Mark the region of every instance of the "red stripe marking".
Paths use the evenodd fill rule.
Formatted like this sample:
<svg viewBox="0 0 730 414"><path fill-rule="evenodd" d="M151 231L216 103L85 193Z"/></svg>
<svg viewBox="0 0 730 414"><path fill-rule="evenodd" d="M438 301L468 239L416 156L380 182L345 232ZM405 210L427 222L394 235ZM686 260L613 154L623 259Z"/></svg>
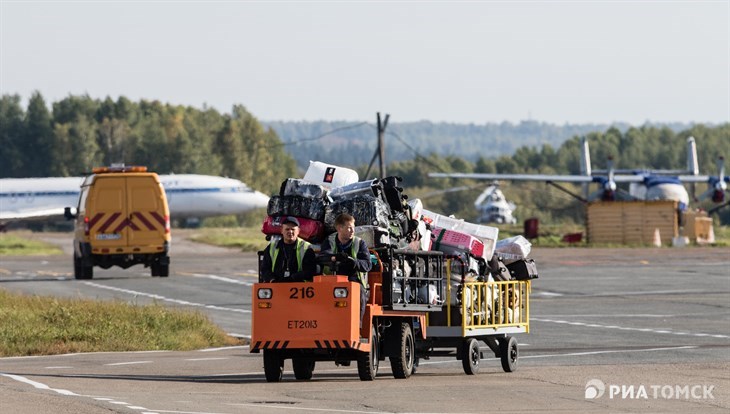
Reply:
<svg viewBox="0 0 730 414"><path fill-rule="evenodd" d="M118 227L113 230L113 233L118 233L122 230L129 224L129 220L128 219L124 219Z"/></svg>
<svg viewBox="0 0 730 414"><path fill-rule="evenodd" d="M154 219L155 218L161 225L165 226L165 221L164 217L160 216L157 212L154 211L150 213Z"/></svg>
<svg viewBox="0 0 730 414"><path fill-rule="evenodd" d="M103 218L103 213L97 213L89 222L89 228L91 229L102 216Z"/></svg>
<svg viewBox="0 0 730 414"><path fill-rule="evenodd" d="M127 220L127 226L128 224L133 231L138 231L141 229L130 219Z"/></svg>
<svg viewBox="0 0 730 414"><path fill-rule="evenodd" d="M107 228L122 214L119 212L115 212L117 213L113 213L111 217L98 229L98 232L103 233L107 230Z"/></svg>
<svg viewBox="0 0 730 414"><path fill-rule="evenodd" d="M144 217L144 215L140 212L135 212L133 215L139 219L147 228L149 230L154 230L156 229L152 223Z"/></svg>

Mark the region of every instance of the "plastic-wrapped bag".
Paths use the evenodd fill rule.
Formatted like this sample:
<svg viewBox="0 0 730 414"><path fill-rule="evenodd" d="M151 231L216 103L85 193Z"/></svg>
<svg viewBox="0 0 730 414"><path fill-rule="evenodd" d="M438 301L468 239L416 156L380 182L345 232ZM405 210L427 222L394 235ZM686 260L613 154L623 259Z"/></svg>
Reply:
<svg viewBox="0 0 730 414"><path fill-rule="evenodd" d="M267 208L267 215L272 216L289 216L302 217L319 221L323 221L325 217L325 199L315 199L292 195L290 196L278 196L274 195L269 200Z"/></svg>
<svg viewBox="0 0 730 414"><path fill-rule="evenodd" d="M520 235L500 240L496 243L495 250L496 254L502 257L502 260L506 265L524 258L527 258L531 250L531 243L524 237Z"/></svg>
<svg viewBox="0 0 730 414"><path fill-rule="evenodd" d="M351 169L337 166L316 161L310 161L309 167L303 179L308 182L318 184L328 188L339 187L358 182L359 178L357 172Z"/></svg>
<svg viewBox="0 0 730 414"><path fill-rule="evenodd" d="M314 199L323 199L327 197L328 189L316 183L311 183L302 179L288 178L282 182L280 189L280 196L287 196L294 195Z"/></svg>
<svg viewBox="0 0 730 414"><path fill-rule="evenodd" d="M333 188L330 192L330 196L333 200L357 196L369 196L375 198L381 198L383 189L381 183L376 179L358 182L343 186Z"/></svg>
<svg viewBox="0 0 730 414"><path fill-rule="evenodd" d="M355 226L371 225L384 228L390 228L388 205L383 200L375 198L363 196L355 196L355 197L336 200L326 207L325 221L326 231L335 231L334 221L341 213L347 213L355 217Z"/></svg>

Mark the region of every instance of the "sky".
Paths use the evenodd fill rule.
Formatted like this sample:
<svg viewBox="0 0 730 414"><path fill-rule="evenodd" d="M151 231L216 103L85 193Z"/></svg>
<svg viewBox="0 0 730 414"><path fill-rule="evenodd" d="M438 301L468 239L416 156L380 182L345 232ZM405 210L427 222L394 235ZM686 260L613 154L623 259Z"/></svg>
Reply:
<svg viewBox="0 0 730 414"><path fill-rule="evenodd" d="M730 1L394 1L298 1L294 2L214 1L0 1L0 92L20 95L25 103L33 91L39 91L49 104L71 95L152 100L201 108L205 105L229 114L233 105L242 105L261 121L374 121L376 112L390 113L390 122L420 121L467 123L538 121L560 124L626 122L637 125L650 122L730 123Z"/></svg>

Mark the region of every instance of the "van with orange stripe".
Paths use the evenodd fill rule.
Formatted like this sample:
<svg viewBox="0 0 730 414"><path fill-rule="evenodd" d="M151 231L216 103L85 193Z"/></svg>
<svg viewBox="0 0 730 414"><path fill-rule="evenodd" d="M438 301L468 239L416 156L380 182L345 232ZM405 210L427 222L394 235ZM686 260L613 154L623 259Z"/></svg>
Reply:
<svg viewBox="0 0 730 414"><path fill-rule="evenodd" d="M73 254L75 279L91 279L93 275L93 267L97 266L106 269L115 266L126 268L138 264L150 267L152 276L168 277L169 273L170 224L168 203L164 189L156 173L147 171L147 167L116 165L110 167L95 168L82 184L76 215L72 215L67 208L66 217L75 219L74 256Z"/></svg>

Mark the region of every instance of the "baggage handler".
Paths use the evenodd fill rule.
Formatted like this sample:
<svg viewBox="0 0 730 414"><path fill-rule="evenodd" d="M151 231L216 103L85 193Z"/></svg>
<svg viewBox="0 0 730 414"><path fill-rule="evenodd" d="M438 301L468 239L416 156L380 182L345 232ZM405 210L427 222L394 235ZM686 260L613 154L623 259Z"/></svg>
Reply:
<svg viewBox="0 0 730 414"><path fill-rule="evenodd" d="M299 238L300 224L297 218L289 216L283 219L281 232L282 240L272 240L269 245L264 251L261 269L262 278L263 282L294 282L311 281L317 271L316 256L309 243Z"/></svg>
<svg viewBox="0 0 730 414"><path fill-rule="evenodd" d="M342 213L335 220L335 225L336 233L332 234L322 242L320 256L331 256L330 262L340 261L336 273L340 275L347 275L349 281L359 283L361 287L360 300L360 325L362 325L362 320L369 295L367 280L367 272L371 271L372 265L369 251L366 242L358 237L354 236L355 225L355 221L354 217L346 213ZM329 268L322 273L330 274Z"/></svg>

